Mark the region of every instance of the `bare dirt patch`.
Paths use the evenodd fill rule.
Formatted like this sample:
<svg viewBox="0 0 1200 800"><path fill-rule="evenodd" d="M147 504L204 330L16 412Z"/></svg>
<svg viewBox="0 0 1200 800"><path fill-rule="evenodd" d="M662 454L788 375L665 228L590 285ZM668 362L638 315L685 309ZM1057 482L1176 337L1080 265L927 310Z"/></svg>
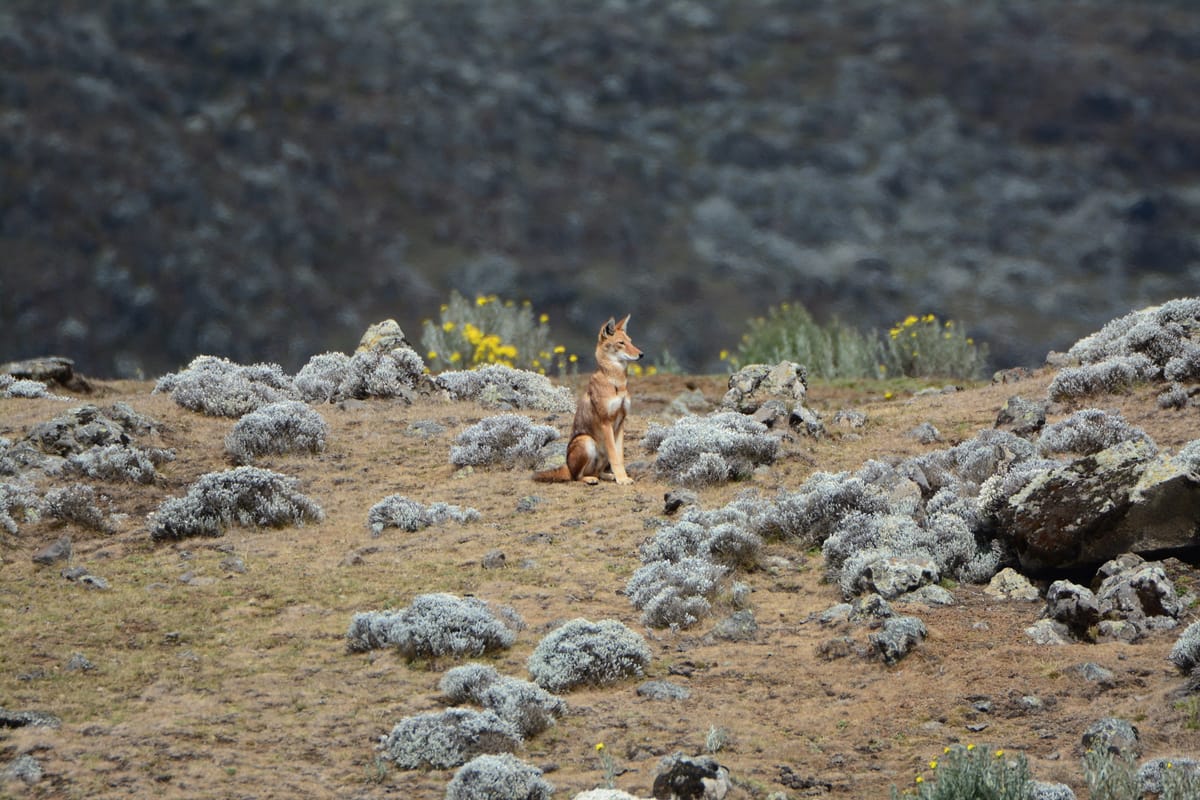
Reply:
<svg viewBox="0 0 1200 800"><path fill-rule="evenodd" d="M698 755L711 728L727 728L730 740L716 755L736 780L735 797L886 797L891 784L904 788L950 743L986 743L1028 755L1037 779L1067 782L1083 797L1080 737L1090 722L1114 714L1138 725L1146 757L1200 753L1196 716L1168 696L1183 680L1165 658L1179 632L1159 632L1140 644L1037 646L1023 632L1040 615L1041 603L997 602L976 586L956 586L951 608L901 607L925 620L930 636L911 656L892 667L856 656L821 658L821 645L842 634L864 644L869 630L824 628L813 617L843 598L825 581L821 555L776 543L766 549L773 567L738 575L748 585L759 630L752 641L731 643L710 635L726 608L688 632L647 630L622 592L671 485L658 481L638 440L686 387L695 387L715 406L726 388L724 377L657 376L630 380L635 403L626 438L633 486L536 485L525 470L454 470L448 454L455 433L495 412L471 403L364 401L317 408L329 425L328 450L317 455L264 457L257 464L300 479L300 489L324 507L325 520L296 529L231 529L223 537L154 545L148 535L147 515L202 474L231 466L222 444L234 421L187 412L143 383L111 383L71 404L45 399L0 400L0 436L15 439L74 404L124 402L163 425L148 444L177 450L160 486L91 482L115 514L116 533L107 535L45 521L25 524L0 549L0 705L9 710L42 710L62 718L62 727L0 730L0 764L26 752L39 760L46 776L28 789L10 780L0 791L34 797L442 797L453 771L403 772L376 764L374 745L401 717L446 707L436 685L453 660L407 663L392 651L348 654L344 637L353 613L406 606L415 594L444 591L513 606L528 624L511 649L483 659L504 674L528 679L524 661L544 634L571 617L615 618L644 633L654 653L648 677L673 680L691 691L687 701L650 700L636 695L637 681L563 694L571 709L557 726L529 741L522 758L543 768L564 798L604 782L594 745L602 741L616 760L618 788L648 796L658 758L677 749ZM699 490L705 508L721 506L745 489L795 489L814 470L856 469L868 458L895 458L953 445L990 426L1009 395L1044 398L1049 372L1023 381L928 395L885 397L887 384L813 385L808 403L823 414L831 435L818 439L789 434L779 463L748 482ZM478 508L479 521L371 536L366 511L390 493ZM1196 410L1159 410L1153 386L1093 400L1147 431L1163 449L1173 450L1197 436ZM90 590L30 561L34 551L65 533L74 539L73 562L110 582L109 590ZM829 424L834 412L846 406L867 413L866 428L850 433ZM1115 673L1111 687L1083 681L1072 670L1092 661ZM1183 590L1197 591L1200 570L1174 559L1168 569ZM906 433L924 421L938 427L944 441L924 446ZM532 412L533 420L569 430L569 415ZM485 570L481 561L493 549L505 553L505 567ZM93 669L66 669L74 653L84 654ZM431 419L446 429L432 435L411 425ZM68 481L48 477L40 491Z"/></svg>

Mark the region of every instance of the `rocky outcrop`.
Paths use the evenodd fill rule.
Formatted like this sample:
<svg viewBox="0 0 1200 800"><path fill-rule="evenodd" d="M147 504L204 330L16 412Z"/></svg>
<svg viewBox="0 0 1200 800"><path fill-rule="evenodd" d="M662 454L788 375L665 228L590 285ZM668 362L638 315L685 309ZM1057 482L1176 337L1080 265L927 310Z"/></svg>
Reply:
<svg viewBox="0 0 1200 800"><path fill-rule="evenodd" d="M1035 474L1027 484L1001 504L996 514L999 534L1011 543L1023 567L1035 570L1098 564L1125 552L1143 552L1200 545L1200 477L1189 466L1157 453L1153 444L1143 440L1132 440Z"/></svg>

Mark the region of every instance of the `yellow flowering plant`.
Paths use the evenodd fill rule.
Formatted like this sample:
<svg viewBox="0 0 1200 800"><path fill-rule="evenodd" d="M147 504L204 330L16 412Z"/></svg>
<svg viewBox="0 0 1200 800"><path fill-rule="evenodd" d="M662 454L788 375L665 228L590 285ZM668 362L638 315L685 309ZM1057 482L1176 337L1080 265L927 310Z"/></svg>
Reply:
<svg viewBox="0 0 1200 800"><path fill-rule="evenodd" d="M901 794L894 786L891 793L893 800L903 797L914 797L920 800L1028 800L1033 781L1027 761L1023 755L1008 757L1004 750L956 745L943 749L942 757L927 761L928 773L922 772L915 776L912 789Z"/></svg>
<svg viewBox="0 0 1200 800"><path fill-rule="evenodd" d="M421 340L430 372L467 369L490 364L496 364L546 374L574 374L577 358L563 347L551 343L548 314L535 315L529 300L518 303L491 295L480 295L470 299L452 291L449 301L441 306L438 320L424 320Z"/></svg>

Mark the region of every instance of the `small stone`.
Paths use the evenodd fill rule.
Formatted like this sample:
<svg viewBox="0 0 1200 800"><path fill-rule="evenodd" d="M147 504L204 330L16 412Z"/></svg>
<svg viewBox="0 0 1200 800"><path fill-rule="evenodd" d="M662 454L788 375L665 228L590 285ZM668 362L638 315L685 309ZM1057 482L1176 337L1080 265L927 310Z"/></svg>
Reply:
<svg viewBox="0 0 1200 800"><path fill-rule="evenodd" d="M1038 589L1025 577L1010 567L1006 567L995 575L984 589L985 594L999 599L1014 600L1036 601L1041 597Z"/></svg>
<svg viewBox="0 0 1200 800"><path fill-rule="evenodd" d="M1134 759L1140 757L1140 742L1137 728L1122 718L1108 717L1099 720L1088 727L1082 737L1082 745L1085 750L1095 750Z"/></svg>
<svg viewBox="0 0 1200 800"><path fill-rule="evenodd" d="M639 685L636 691L639 696L661 701L670 700L685 700L690 698L691 694L690 690L683 686L669 681L659 680L650 680Z"/></svg>
<svg viewBox="0 0 1200 800"><path fill-rule="evenodd" d="M482 567L485 569L496 569L503 568L506 564L506 556L500 549L494 549L486 553L482 560Z"/></svg>
<svg viewBox="0 0 1200 800"><path fill-rule="evenodd" d="M71 672L78 671L90 671L95 669L95 665L81 653L74 653L67 663L66 670Z"/></svg>
<svg viewBox="0 0 1200 800"><path fill-rule="evenodd" d="M738 611L717 623L712 630L713 637L727 641L751 641L757 637L758 627L753 612L747 609Z"/></svg>
<svg viewBox="0 0 1200 800"><path fill-rule="evenodd" d="M71 559L73 550L70 536L62 536L54 542L46 546L33 555L32 559L35 564L44 565L50 565Z"/></svg>

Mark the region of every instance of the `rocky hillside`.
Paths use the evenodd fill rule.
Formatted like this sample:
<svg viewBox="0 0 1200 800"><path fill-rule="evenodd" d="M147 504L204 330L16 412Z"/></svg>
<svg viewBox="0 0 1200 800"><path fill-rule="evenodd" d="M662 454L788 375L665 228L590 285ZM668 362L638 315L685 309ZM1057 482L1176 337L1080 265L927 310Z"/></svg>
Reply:
<svg viewBox="0 0 1200 800"><path fill-rule="evenodd" d="M597 319L632 310L651 354L668 350L690 370L712 370L719 348L734 346L747 318L782 300L802 300L818 312L878 326L924 311L966 321L1001 366L1034 362L1130 307L1191 292L1200 280L1200 121L1200 7L1187 2L870 2L866 0L663 2L368 0L314 2L175 0L9 1L0 13L0 360L53 353L74 357L88 375L161 375L200 352L294 368L316 352L348 348L368 322L394 316L411 332L456 288L529 300L552 317L556 335L582 353Z"/></svg>

